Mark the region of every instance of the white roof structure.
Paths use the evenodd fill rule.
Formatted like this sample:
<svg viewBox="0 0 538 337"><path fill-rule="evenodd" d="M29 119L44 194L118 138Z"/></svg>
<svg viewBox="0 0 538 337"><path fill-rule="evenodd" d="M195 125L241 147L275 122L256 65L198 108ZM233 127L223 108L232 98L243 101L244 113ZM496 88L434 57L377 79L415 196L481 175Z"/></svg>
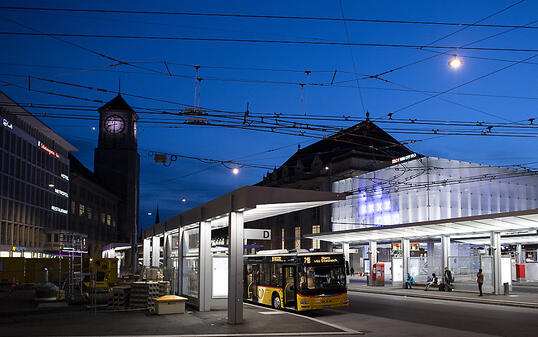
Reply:
<svg viewBox="0 0 538 337"><path fill-rule="evenodd" d="M245 186L220 197L168 219L142 231L142 238L158 235L185 226L196 224L203 221L211 222L212 228L224 227L228 226L228 213L233 212L243 212L244 222L248 222L315 207L331 204L345 199L345 194L329 192L258 186Z"/></svg>
<svg viewBox="0 0 538 337"><path fill-rule="evenodd" d="M467 236L494 232L509 233L529 231L538 229L538 209L473 216L418 222L403 224L362 228L308 235L304 235L307 238L329 241L335 243L364 243L370 241L394 241L404 239L419 239L435 237L446 235L456 238L459 236Z"/></svg>

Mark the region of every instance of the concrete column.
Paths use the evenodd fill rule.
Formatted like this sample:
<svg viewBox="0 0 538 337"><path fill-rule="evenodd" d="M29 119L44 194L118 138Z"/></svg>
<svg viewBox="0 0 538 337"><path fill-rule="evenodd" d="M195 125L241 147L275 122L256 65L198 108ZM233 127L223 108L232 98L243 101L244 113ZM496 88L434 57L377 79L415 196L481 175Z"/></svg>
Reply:
<svg viewBox="0 0 538 337"><path fill-rule="evenodd" d="M433 258L434 254L434 242L432 241L428 241L427 244L427 256L430 261L432 261L431 259Z"/></svg>
<svg viewBox="0 0 538 337"><path fill-rule="evenodd" d="M378 262L377 261L377 242L375 241L369 241L368 256L370 264L369 271L368 270L370 284L368 285L373 285L373 265Z"/></svg>
<svg viewBox="0 0 538 337"><path fill-rule="evenodd" d="M177 278L177 294L180 295L182 294L182 289L183 267L183 228L180 227L178 233L178 260L176 276Z"/></svg>
<svg viewBox="0 0 538 337"><path fill-rule="evenodd" d="M408 239L402 239L401 241L402 257L402 267L403 265L402 272L402 277L403 287L405 287L405 283L407 279L407 274L409 270L410 245L410 240Z"/></svg>
<svg viewBox="0 0 538 337"><path fill-rule="evenodd" d="M151 265L151 239L144 239L143 244L143 263L144 267L150 267Z"/></svg>
<svg viewBox="0 0 538 337"><path fill-rule="evenodd" d="M229 212L229 240L228 257L229 261L228 272L228 324L241 324L243 320L243 239L244 221L242 212Z"/></svg>
<svg viewBox="0 0 538 337"><path fill-rule="evenodd" d="M210 307L212 295L211 278L212 269L211 252L211 222L199 222L199 269L200 267L199 276L199 311L210 311Z"/></svg>
<svg viewBox="0 0 538 337"><path fill-rule="evenodd" d="M154 236L152 240L152 255L151 266L154 267L159 267L160 253L160 237L156 236Z"/></svg>
<svg viewBox="0 0 538 337"><path fill-rule="evenodd" d="M442 261L441 272L444 272L444 268L449 266L448 265L450 253L450 237L445 235L444 234L441 238L441 255Z"/></svg>
<svg viewBox="0 0 538 337"><path fill-rule="evenodd" d="M517 256L516 263L520 264L524 264L525 263L525 259L523 255L522 246L521 244L517 244L516 247Z"/></svg>
<svg viewBox="0 0 538 337"><path fill-rule="evenodd" d="M491 244L493 259L493 278L494 294L499 295L501 294L501 290L502 286L501 281L501 253L500 236L500 232L491 232Z"/></svg>

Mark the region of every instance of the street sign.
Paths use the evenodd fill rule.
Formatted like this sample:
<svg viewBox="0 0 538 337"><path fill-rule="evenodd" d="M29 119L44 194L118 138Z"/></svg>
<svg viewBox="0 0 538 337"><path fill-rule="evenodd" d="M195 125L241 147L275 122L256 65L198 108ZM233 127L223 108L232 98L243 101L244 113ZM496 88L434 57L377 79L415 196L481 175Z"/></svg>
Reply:
<svg viewBox="0 0 538 337"><path fill-rule="evenodd" d="M259 240L271 240L271 230L269 229L244 229L244 239Z"/></svg>

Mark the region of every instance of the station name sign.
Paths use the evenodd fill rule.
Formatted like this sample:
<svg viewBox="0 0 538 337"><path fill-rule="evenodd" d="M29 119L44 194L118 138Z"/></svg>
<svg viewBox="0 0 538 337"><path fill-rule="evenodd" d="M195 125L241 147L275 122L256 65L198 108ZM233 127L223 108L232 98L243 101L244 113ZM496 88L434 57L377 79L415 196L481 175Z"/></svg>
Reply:
<svg viewBox="0 0 538 337"><path fill-rule="evenodd" d="M307 256L303 258L303 263L306 264L319 264L334 263L338 263L341 261L335 256Z"/></svg>
<svg viewBox="0 0 538 337"><path fill-rule="evenodd" d="M417 155L416 153L412 153L412 154L402 157L392 159L392 164L394 164L404 162L417 157Z"/></svg>

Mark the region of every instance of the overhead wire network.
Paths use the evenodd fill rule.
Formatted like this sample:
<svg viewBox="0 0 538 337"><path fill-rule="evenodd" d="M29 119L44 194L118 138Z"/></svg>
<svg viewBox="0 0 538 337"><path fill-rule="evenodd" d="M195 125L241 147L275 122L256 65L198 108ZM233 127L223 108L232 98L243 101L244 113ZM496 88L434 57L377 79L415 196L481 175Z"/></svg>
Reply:
<svg viewBox="0 0 538 337"><path fill-rule="evenodd" d="M267 15L261 15L238 13L214 13L192 12L164 11L150 11L128 10L94 9L60 8L46 7L0 6L0 9L4 9L24 11L48 11L69 12L102 13L125 14L163 15L198 16L221 17L250 18L248 19L272 19L295 20L330 21L345 21L352 22L375 23L407 24L430 25L459 26L457 27L470 26L492 28L509 28L522 27L518 25L494 24L482 24L459 22L450 22L407 20L368 19L352 18L321 17L299 16ZM538 29L538 27L523 27L529 29Z"/></svg>

